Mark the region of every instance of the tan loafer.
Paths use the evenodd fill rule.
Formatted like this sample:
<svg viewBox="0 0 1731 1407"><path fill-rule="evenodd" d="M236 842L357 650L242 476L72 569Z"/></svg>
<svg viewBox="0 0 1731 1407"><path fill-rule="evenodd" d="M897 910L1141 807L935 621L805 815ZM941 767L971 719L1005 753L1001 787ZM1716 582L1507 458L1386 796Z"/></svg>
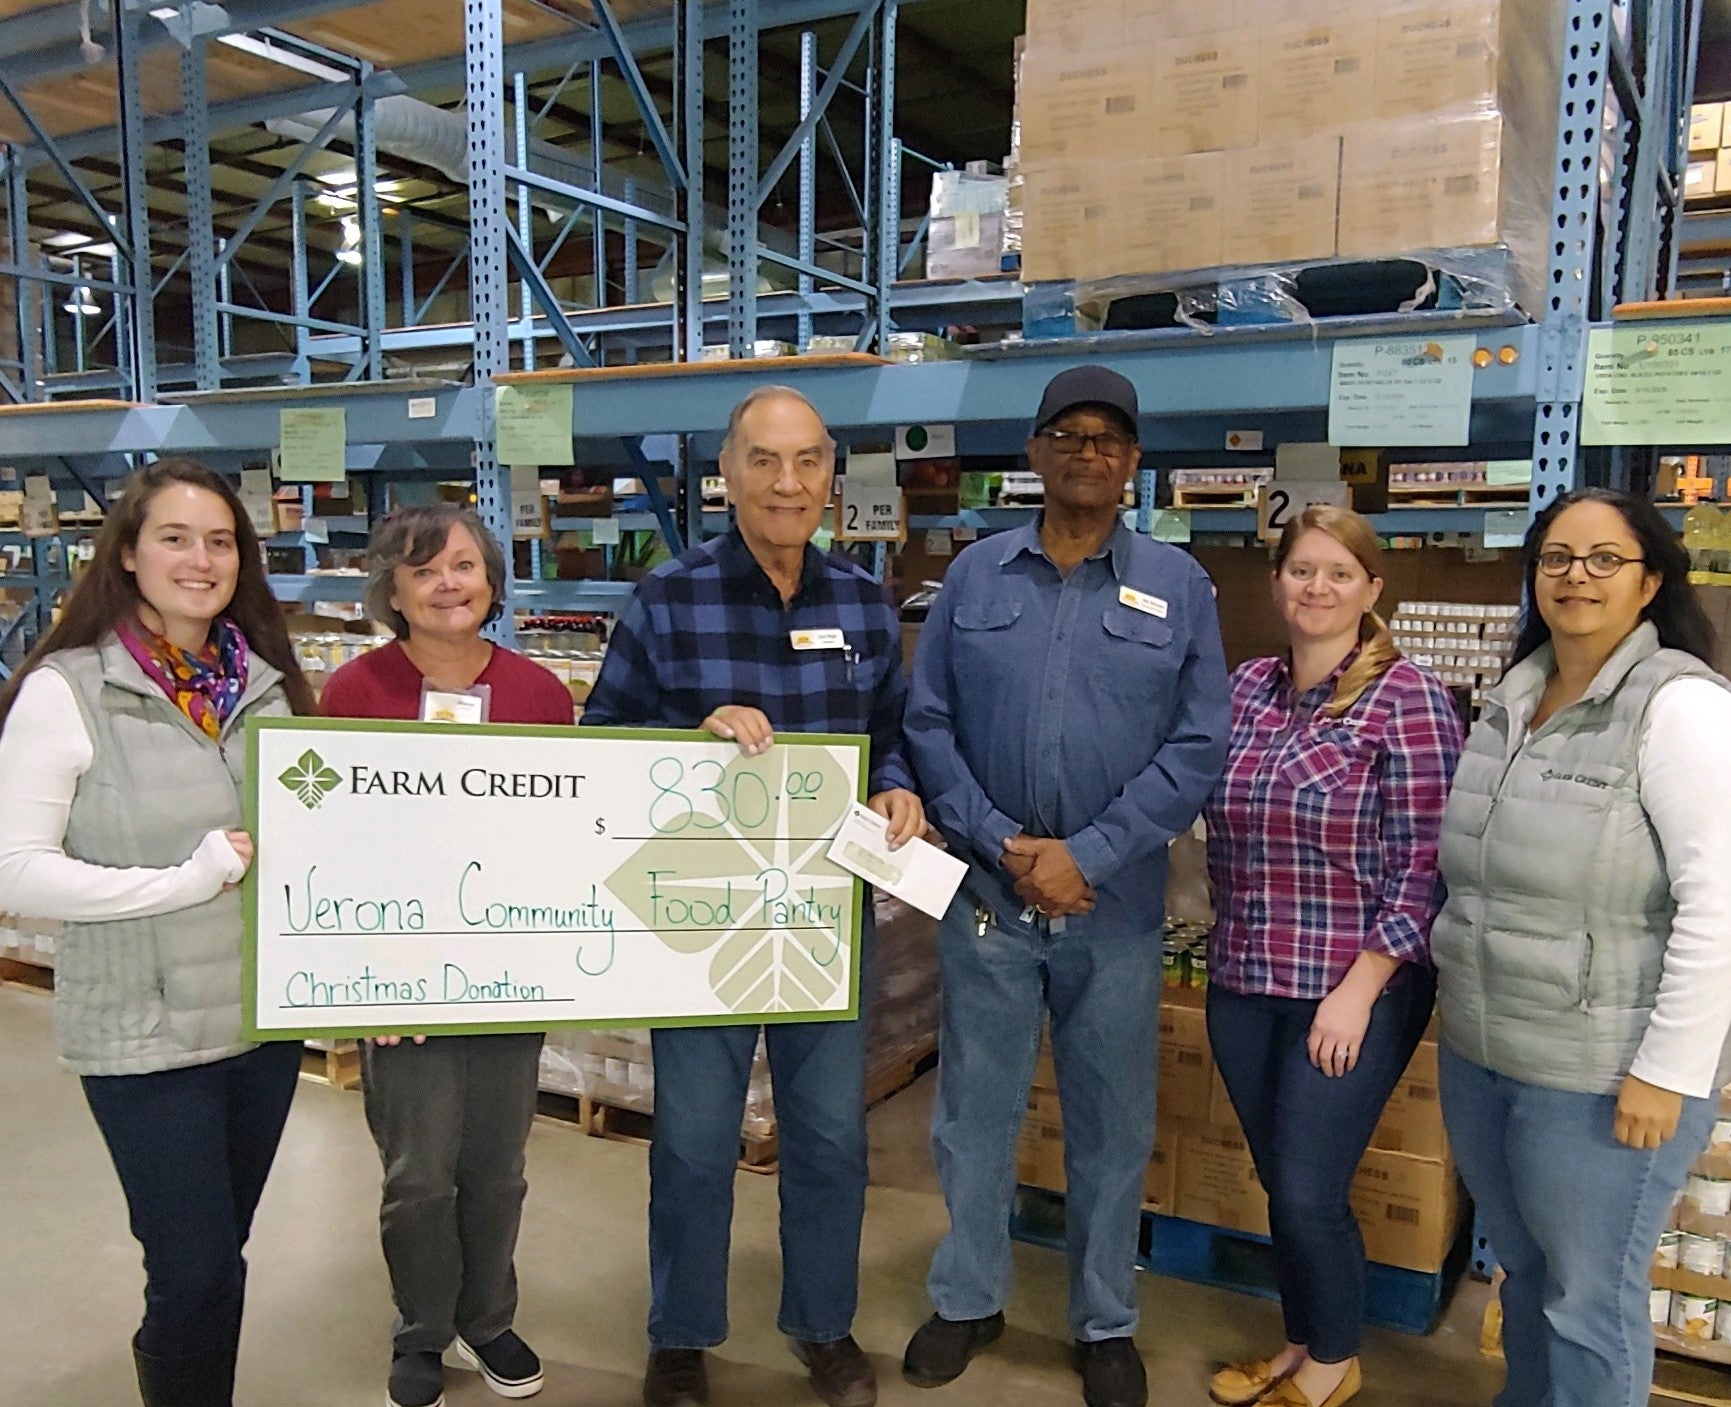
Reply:
<svg viewBox="0 0 1731 1407"><path fill-rule="evenodd" d="M1267 1407L1341 1407L1358 1395L1362 1387L1362 1377L1359 1361L1355 1359L1350 1362L1346 1375L1336 1389L1322 1403L1314 1403L1289 1379L1279 1384L1267 1395L1259 1400Z"/></svg>
<svg viewBox="0 0 1731 1407"><path fill-rule="evenodd" d="M1262 1401L1273 1388L1284 1379L1277 1379L1273 1373L1271 1360L1264 1359L1224 1367L1213 1374L1210 1380L1209 1393L1212 1400L1226 1407L1244 1407Z"/></svg>

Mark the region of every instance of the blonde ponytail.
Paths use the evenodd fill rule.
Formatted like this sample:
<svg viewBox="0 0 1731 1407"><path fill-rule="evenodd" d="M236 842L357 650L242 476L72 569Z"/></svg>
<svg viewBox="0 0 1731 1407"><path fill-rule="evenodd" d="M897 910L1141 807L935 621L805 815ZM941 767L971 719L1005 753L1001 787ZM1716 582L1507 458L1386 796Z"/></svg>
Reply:
<svg viewBox="0 0 1731 1407"><path fill-rule="evenodd" d="M1361 649L1358 655L1337 682L1333 695L1320 711L1330 717L1338 718L1345 714L1379 678L1404 656L1395 645L1387 624L1374 609L1365 613L1360 626Z"/></svg>

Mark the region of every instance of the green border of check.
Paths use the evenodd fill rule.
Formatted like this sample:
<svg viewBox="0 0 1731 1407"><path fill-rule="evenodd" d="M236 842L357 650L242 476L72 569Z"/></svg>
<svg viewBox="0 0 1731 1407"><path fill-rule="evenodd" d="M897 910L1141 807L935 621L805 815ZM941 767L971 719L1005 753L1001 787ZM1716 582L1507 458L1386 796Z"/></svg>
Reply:
<svg viewBox="0 0 1731 1407"><path fill-rule="evenodd" d="M436 1022L418 1027L367 1025L317 1025L287 1029L258 1029L257 958L257 866L252 866L242 883L243 933L241 994L244 1038L254 1041L350 1038L396 1034L460 1035L526 1033L562 1029L679 1028L854 1020L859 1018L864 884L856 875L853 885L853 920L848 938L850 955L850 992L847 1010L688 1017L620 1017L555 1022L541 1021L446 1024ZM698 730L586 728L579 730L565 726L441 723L375 720L253 717L247 720L247 782L244 795L244 824L257 838L259 815L259 735L266 730L317 733L425 733L537 737L715 743L714 735ZM859 754L857 798L864 802L869 782L869 738L854 734L790 733L778 735L775 747L853 747Z"/></svg>

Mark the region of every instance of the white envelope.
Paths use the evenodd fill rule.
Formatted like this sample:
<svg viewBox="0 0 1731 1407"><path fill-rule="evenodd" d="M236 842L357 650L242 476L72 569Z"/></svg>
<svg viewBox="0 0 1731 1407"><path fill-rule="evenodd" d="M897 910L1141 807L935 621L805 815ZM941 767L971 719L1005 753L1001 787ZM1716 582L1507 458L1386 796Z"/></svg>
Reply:
<svg viewBox="0 0 1731 1407"><path fill-rule="evenodd" d="M887 847L888 822L857 801L852 804L827 852L829 860L936 919L942 917L967 871L965 862L920 839L911 839L894 852Z"/></svg>

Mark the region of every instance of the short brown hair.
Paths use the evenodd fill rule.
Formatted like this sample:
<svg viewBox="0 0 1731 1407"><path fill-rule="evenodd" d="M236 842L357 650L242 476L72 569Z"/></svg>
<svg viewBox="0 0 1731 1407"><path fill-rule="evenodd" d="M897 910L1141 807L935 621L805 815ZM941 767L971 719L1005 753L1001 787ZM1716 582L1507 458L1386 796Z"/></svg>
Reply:
<svg viewBox="0 0 1731 1407"><path fill-rule="evenodd" d="M369 576L362 602L368 617L390 626L399 641L410 635L407 621L391 604L395 570L402 565L422 566L444 549L452 529L459 526L467 529L479 547L493 599L485 621L489 625L502 615L506 599L506 563L502 545L476 512L466 505L440 503L401 508L388 515L374 530L368 558Z"/></svg>

